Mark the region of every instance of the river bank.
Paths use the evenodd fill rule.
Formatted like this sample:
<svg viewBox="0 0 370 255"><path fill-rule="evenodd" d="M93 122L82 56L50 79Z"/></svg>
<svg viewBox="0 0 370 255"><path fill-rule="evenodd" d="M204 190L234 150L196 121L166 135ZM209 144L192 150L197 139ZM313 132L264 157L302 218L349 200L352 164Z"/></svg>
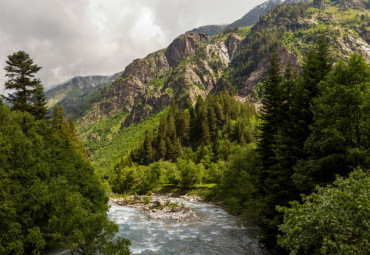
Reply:
<svg viewBox="0 0 370 255"><path fill-rule="evenodd" d="M256 227L242 227L238 225L238 218L229 214L221 208L212 204L201 201L193 201L197 198L192 197L188 200L177 197L169 197L157 196L164 201L169 200L180 205L183 204L185 208L190 208L198 217L187 220L173 220L169 219L157 220L150 218L144 214L138 208L123 206L110 202L111 206L109 214L110 219L116 222L119 227L119 235L131 240L131 244L132 253L144 255L153 254L224 254L231 251L234 255L243 254L263 254L259 246L257 239L257 233L258 231Z"/></svg>

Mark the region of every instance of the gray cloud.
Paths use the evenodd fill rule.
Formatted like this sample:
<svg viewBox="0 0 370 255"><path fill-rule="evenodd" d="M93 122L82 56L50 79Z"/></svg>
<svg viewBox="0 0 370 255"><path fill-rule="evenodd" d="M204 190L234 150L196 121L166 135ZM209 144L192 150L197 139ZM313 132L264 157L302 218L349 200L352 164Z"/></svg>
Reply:
<svg viewBox="0 0 370 255"><path fill-rule="evenodd" d="M8 55L19 50L23 50L29 53L34 62L44 68L38 73L45 87L49 88L77 75L112 74L120 71L135 58L141 58L152 52L165 47L177 36L193 28L209 24L223 24L230 23L242 16L250 9L265 1L261 0L252 1L240 0L227 1L223 0L81 0L10 0L0 0L0 93L3 92L5 79L5 61Z"/></svg>

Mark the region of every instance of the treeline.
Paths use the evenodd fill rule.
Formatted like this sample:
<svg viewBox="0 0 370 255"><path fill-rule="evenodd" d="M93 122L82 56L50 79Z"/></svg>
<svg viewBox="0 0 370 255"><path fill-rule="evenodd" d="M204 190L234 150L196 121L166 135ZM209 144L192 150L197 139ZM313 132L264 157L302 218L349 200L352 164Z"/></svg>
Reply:
<svg viewBox="0 0 370 255"><path fill-rule="evenodd" d="M4 104L0 104L0 236L0 254L39 254L45 249L55 247L62 247L79 254L129 254L129 241L122 239L113 239L119 227L108 219L107 213L108 207L106 193L98 177L94 174L94 170L86 156L84 147L79 139L73 121L68 121L63 117L64 113L62 108L55 107L51 116L46 116L47 110L41 82L33 77L40 68L34 64L27 53L20 51L8 57L6 71L9 79L6 85L6 89L16 89L15 93L5 98L11 103L11 107Z"/></svg>
<svg viewBox="0 0 370 255"><path fill-rule="evenodd" d="M282 236L280 244L285 248L293 249L300 254L314 254L325 249L325 242L334 244L334 253L341 253L341 244L349 245L348 249L358 250L362 253L366 251L366 245L360 242L365 234L364 229L357 228L347 233L345 238L336 238L340 233L335 229L338 225L346 223L340 221L333 223L332 229L324 239L314 238L307 240L305 236L300 236L287 226L294 227L292 222L287 221L285 226L279 228L283 218L283 209L276 211L276 206L289 206L289 201L299 200L301 193L309 194L314 191L316 186L324 186L332 183L337 175L346 176L357 167L368 170L370 166L370 131L369 127L370 111L370 70L369 65L362 56L358 55L351 56L348 63L341 61L332 66L325 37L321 37L317 45L306 54L302 68L302 74L297 76L287 67L284 76L280 71L276 52L272 54L268 77L264 83L265 94L262 99L260 135L257 145L257 150L260 163L259 170L250 169L250 174L256 175L249 184L254 192L245 202L249 206L245 210L247 218L252 218L248 212L254 211L253 219L261 228L263 241L267 247L276 254L288 252L278 245L277 239L278 235ZM351 213L353 212L344 208L342 212L334 210L334 214ZM288 220L303 222L293 214ZM367 218L359 218L363 223ZM297 243L294 238L302 241ZM334 207L335 201L330 201ZM296 209L297 215L301 211ZM293 247L293 241L297 246Z"/></svg>
<svg viewBox="0 0 370 255"><path fill-rule="evenodd" d="M252 103L242 103L238 102L227 93L209 96L205 100L199 96L194 108L190 102L186 109L179 109L177 105L173 102L171 103L168 115L161 118L158 130L153 137L152 132L147 132L142 146L132 151L131 156L132 161L145 165L152 163L159 160L166 160L175 161L184 154L183 148L189 147L196 151L198 147L210 146L215 158L227 159L228 154L220 148L215 147L219 140L226 140L240 144L245 144L254 141L256 134L256 129L255 122L256 112Z"/></svg>
<svg viewBox="0 0 370 255"><path fill-rule="evenodd" d="M114 170L115 176L111 181L113 192L126 192L130 191L147 192L160 184L179 184L183 186L204 182L209 183L215 182L221 178L220 167L237 146L242 146L257 140L257 115L253 104L247 102L243 103L237 101L227 93L222 93L217 95L211 95L205 99L198 97L194 108L190 102L185 109L179 109L177 105L172 102L166 115L161 118L158 129L153 132L147 131L142 145L133 150L118 163Z"/></svg>

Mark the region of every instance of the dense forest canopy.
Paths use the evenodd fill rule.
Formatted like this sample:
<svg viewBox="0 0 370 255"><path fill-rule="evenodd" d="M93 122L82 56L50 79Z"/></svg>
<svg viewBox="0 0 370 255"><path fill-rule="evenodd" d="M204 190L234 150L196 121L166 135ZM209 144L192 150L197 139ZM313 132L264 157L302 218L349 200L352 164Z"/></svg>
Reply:
<svg viewBox="0 0 370 255"><path fill-rule="evenodd" d="M52 115L47 118L42 89L39 80L30 81L27 77L39 70L26 53L18 52L9 57L8 65L12 67L7 69L11 78L7 84L16 84L7 88L17 89L10 98L11 107L4 104L0 104L0 184L1 188L0 197L0 254L38 254L46 248L61 246L81 254L95 254L99 252L106 254L129 254L129 241L122 239L113 239L118 229L114 223L108 220L107 214L108 206L106 193L100 181L86 156L85 150L77 135L74 123L65 119L63 109L56 106ZM20 74L16 73L21 70Z"/></svg>

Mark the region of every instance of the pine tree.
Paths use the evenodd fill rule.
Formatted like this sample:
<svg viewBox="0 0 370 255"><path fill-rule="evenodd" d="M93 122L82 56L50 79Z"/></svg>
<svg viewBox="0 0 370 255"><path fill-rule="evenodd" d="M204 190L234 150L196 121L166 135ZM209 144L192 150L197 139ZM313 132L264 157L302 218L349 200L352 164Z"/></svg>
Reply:
<svg viewBox="0 0 370 255"><path fill-rule="evenodd" d="M202 133L201 131L202 139L202 143L205 145L209 145L211 141L211 138L209 130L208 124L206 120L203 120L201 123L201 127Z"/></svg>
<svg viewBox="0 0 370 255"><path fill-rule="evenodd" d="M19 51L8 56L8 60L6 60L7 67L5 67L6 75L9 79L5 84L5 88L9 90L17 90L12 94L8 94L8 97L3 97L12 104L12 109L17 110L31 112L32 114L32 108L30 104L32 100L32 95L35 89L40 96L40 92L41 80L34 78L35 73L36 73L42 68L33 63L33 61L27 53L23 51Z"/></svg>
<svg viewBox="0 0 370 255"><path fill-rule="evenodd" d="M210 107L209 111L208 112L209 131L210 136L212 139L215 138L217 131L217 120L215 112L213 108L214 107Z"/></svg>
<svg viewBox="0 0 370 255"><path fill-rule="evenodd" d="M165 159L166 157L167 152L166 143L165 137L160 137L159 147L158 150L160 159Z"/></svg>
<svg viewBox="0 0 370 255"><path fill-rule="evenodd" d="M277 253L281 252L277 245L278 226L282 221L282 215L275 210L276 205L287 205L289 201L295 198L297 194L294 183L291 178L293 173L289 148L289 140L285 139L286 130L288 126L292 124L290 119L291 99L292 97L291 92L294 86L294 82L292 78L290 66L288 64L284 77L281 76L276 52L273 52L267 79L264 84L265 88L265 94L262 100L263 105L261 113L261 118L263 122L260 129L262 131L260 139L258 143L258 151L262 160L262 171L259 178L261 184L260 191L262 197L260 205L261 215L259 224L262 230L263 240L268 248L273 249Z"/></svg>
<svg viewBox="0 0 370 255"><path fill-rule="evenodd" d="M309 152L304 150L304 145L311 132L310 127L313 123L313 113L311 107L314 101L320 94L319 86L320 82L324 81L332 66L330 62L329 49L325 37L321 36L316 47L315 48L311 48L305 57L303 67L302 82L295 92L292 113L292 121L294 124L294 130L291 134L294 144L295 157L301 161L305 161L309 157ZM295 171L300 171L299 168L304 164L297 161L296 164ZM296 180L298 186L303 191L309 191L303 189L306 186L298 184L300 181Z"/></svg>
<svg viewBox="0 0 370 255"><path fill-rule="evenodd" d="M168 137L170 138L172 142L176 139L177 136L176 131L175 117L171 111L168 117L168 121L167 132Z"/></svg>
<svg viewBox="0 0 370 255"><path fill-rule="evenodd" d="M264 84L265 90L265 94L262 99L261 116L262 123L260 127L261 135L259 140L257 149L259 153L262 162L263 168L263 172L267 171L269 167L275 164L273 150L271 146L274 144L274 136L278 134L278 133L281 128L280 110L279 108L281 104L280 97L280 85L282 81L280 70L278 63L278 57L276 51L274 51L271 56L270 63L270 68L268 72L268 76Z"/></svg>
<svg viewBox="0 0 370 255"><path fill-rule="evenodd" d="M333 71L329 74L326 81L319 84L320 96L314 99L312 110L314 117L314 121L311 127L312 132L306 142L305 147L309 155L308 159L300 161L296 168L295 180L300 187L305 191L310 192L317 185L324 185L329 183L334 180L336 174L345 175L349 173L354 167L361 166L365 168L370 167L368 160L368 156L370 151L370 144L367 139L366 134L368 128L365 123L370 117L370 113L366 110L366 101L370 96L370 68L362 56L353 55L347 64L341 61L337 65Z"/></svg>
<svg viewBox="0 0 370 255"><path fill-rule="evenodd" d="M45 96L43 87L41 84L37 84L35 89L33 91L31 98L32 105L31 106L31 112L35 117L38 120L46 119L46 115L50 112L49 111L47 107L46 96Z"/></svg>
<svg viewBox="0 0 370 255"><path fill-rule="evenodd" d="M155 153L153 148L152 145L153 137L151 132L147 131L146 131L143 145L144 153L144 164L148 165L154 161L154 157Z"/></svg>

